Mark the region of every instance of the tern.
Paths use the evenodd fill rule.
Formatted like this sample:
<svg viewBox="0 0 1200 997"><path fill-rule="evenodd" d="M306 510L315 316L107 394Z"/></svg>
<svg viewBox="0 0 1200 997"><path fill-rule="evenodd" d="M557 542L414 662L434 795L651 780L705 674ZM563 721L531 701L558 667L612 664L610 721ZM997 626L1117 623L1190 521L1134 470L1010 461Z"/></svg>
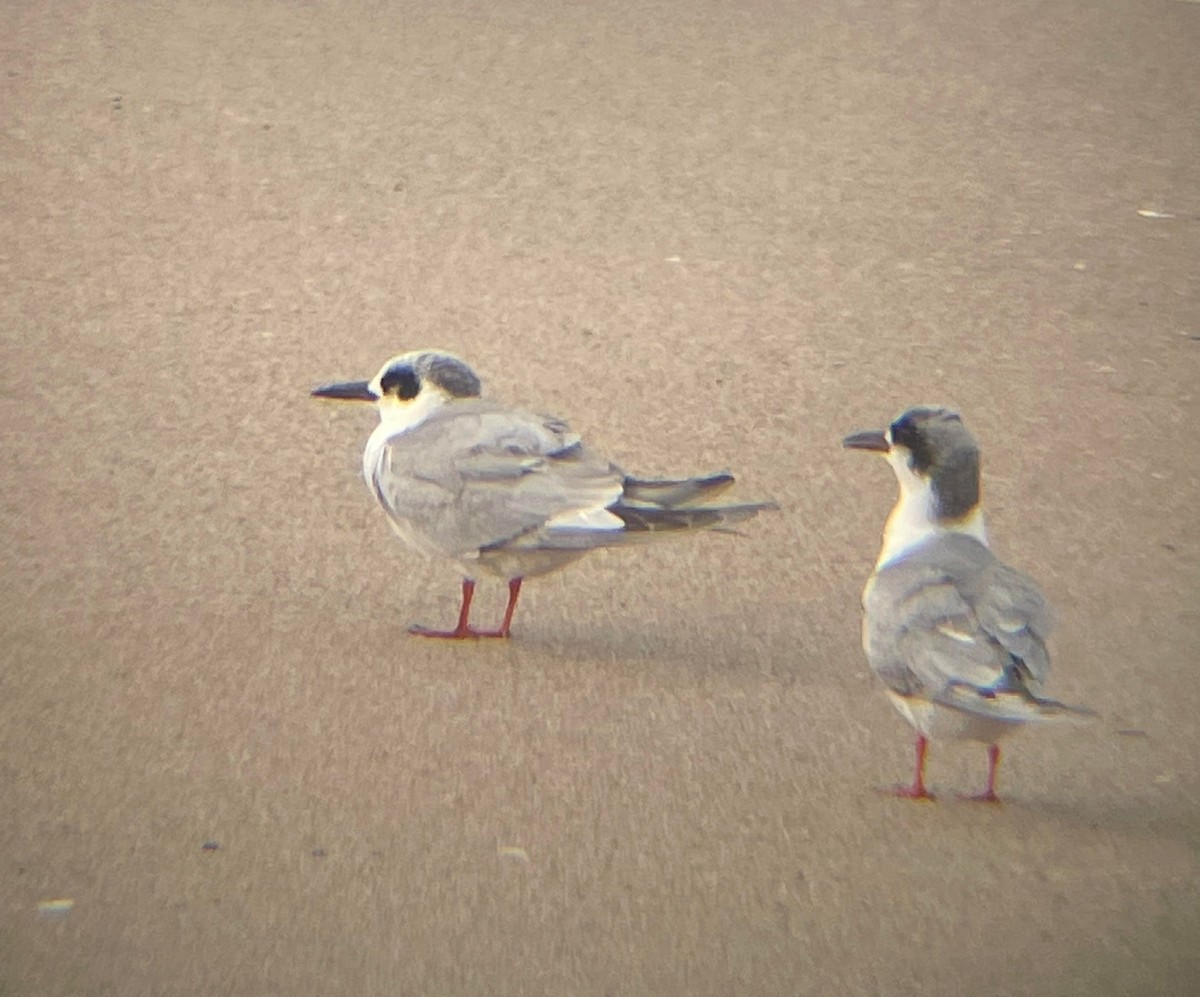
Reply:
<svg viewBox="0 0 1200 997"><path fill-rule="evenodd" d="M412 626L409 633L434 639L508 638L523 579L559 569L596 548L704 530L721 531L776 506L773 502L716 503L735 481L729 472L682 479L642 479L627 475L613 463L589 450L562 419L517 410L481 397L481 380L463 359L438 349L408 352L389 359L372 380L330 383L310 392L317 398L374 403L381 421L367 440L362 462L363 478L400 538L418 551L459 563L463 572L459 618L451 631ZM508 600L502 621L494 631L470 626L470 608L479 572L508 580Z"/></svg>
<svg viewBox="0 0 1200 997"><path fill-rule="evenodd" d="M1044 698L1040 693L1051 666L1045 642L1053 627L1051 609L1032 578L1002 563L989 549L981 500L980 450L958 413L943 407L913 407L899 416L886 430L858 432L843 439L844 448L882 453L899 482L899 498L886 523L878 560L863 592L862 643L871 668L880 677L894 706L917 731L915 775L911 786L897 787L895 794L914 799L934 799L925 786L924 771L929 739L956 738L986 743L989 762L986 789L968 799L995 803L1001 738L1029 722L1084 718L1092 712Z"/></svg>

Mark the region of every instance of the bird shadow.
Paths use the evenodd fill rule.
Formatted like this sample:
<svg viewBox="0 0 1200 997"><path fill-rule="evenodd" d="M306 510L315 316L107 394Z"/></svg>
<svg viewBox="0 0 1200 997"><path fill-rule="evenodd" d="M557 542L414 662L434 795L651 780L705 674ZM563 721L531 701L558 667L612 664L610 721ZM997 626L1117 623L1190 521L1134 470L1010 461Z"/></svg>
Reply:
<svg viewBox="0 0 1200 997"><path fill-rule="evenodd" d="M960 812L1004 816L1016 821L1052 825L1076 833L1083 831L1116 833L1128 837L1175 840L1187 846L1200 857L1200 811L1184 800L1150 799L1143 797L1125 797L1118 800L1109 797L1045 798L1004 795L999 805L985 805L959 800L951 801Z"/></svg>
<svg viewBox="0 0 1200 997"><path fill-rule="evenodd" d="M708 614L694 625L676 619L662 625L642 618L592 619L571 625L532 627L513 633L522 644L552 657L597 665L635 663L640 667L669 666L683 675L764 675L790 681L795 676L797 659L805 654L804 644L781 624L750 624L745 617L731 614Z"/></svg>

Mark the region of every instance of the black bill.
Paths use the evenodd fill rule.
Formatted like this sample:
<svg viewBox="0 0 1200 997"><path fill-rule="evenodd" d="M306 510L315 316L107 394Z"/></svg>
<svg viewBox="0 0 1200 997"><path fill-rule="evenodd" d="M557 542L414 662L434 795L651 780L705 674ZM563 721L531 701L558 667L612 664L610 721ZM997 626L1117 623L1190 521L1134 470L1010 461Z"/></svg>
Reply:
<svg viewBox="0 0 1200 997"><path fill-rule="evenodd" d="M872 430L858 432L845 437L842 442L844 448L886 453L890 450L890 446L883 431Z"/></svg>
<svg viewBox="0 0 1200 997"><path fill-rule="evenodd" d="M337 382L321 386L312 390L311 395L315 397L339 400L356 401L375 401L379 398L371 389L368 381L354 381L350 382Z"/></svg>

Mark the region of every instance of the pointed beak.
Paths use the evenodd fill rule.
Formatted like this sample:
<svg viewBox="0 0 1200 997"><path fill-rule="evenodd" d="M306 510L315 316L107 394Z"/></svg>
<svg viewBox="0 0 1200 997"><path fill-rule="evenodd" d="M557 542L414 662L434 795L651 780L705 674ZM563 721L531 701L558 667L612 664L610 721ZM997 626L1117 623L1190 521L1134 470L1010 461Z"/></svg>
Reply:
<svg viewBox="0 0 1200 997"><path fill-rule="evenodd" d="M841 444L847 449L863 450L881 453L886 453L890 451L890 446L884 432L876 430L858 432L845 437Z"/></svg>
<svg viewBox="0 0 1200 997"><path fill-rule="evenodd" d="M365 381L354 381L350 382L337 382L321 386L312 390L311 396L315 397L346 401L354 401L373 402L378 400L378 396L371 390L369 382Z"/></svg>

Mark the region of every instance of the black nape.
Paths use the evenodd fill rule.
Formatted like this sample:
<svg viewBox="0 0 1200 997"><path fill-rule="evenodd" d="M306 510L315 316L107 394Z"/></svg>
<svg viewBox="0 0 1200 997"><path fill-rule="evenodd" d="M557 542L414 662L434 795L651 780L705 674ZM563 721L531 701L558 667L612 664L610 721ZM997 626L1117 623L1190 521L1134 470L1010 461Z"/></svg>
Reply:
<svg viewBox="0 0 1200 997"><path fill-rule="evenodd" d="M962 424L958 414L944 409L914 408L905 413L893 423L890 428L892 442L909 450L912 455L910 463L914 471L924 474L938 461L939 451L945 451L945 423Z"/></svg>
<svg viewBox="0 0 1200 997"><path fill-rule="evenodd" d="M433 354L421 358L419 362L429 379L453 397L460 398L480 397L481 385L479 378L464 362L453 356Z"/></svg>

